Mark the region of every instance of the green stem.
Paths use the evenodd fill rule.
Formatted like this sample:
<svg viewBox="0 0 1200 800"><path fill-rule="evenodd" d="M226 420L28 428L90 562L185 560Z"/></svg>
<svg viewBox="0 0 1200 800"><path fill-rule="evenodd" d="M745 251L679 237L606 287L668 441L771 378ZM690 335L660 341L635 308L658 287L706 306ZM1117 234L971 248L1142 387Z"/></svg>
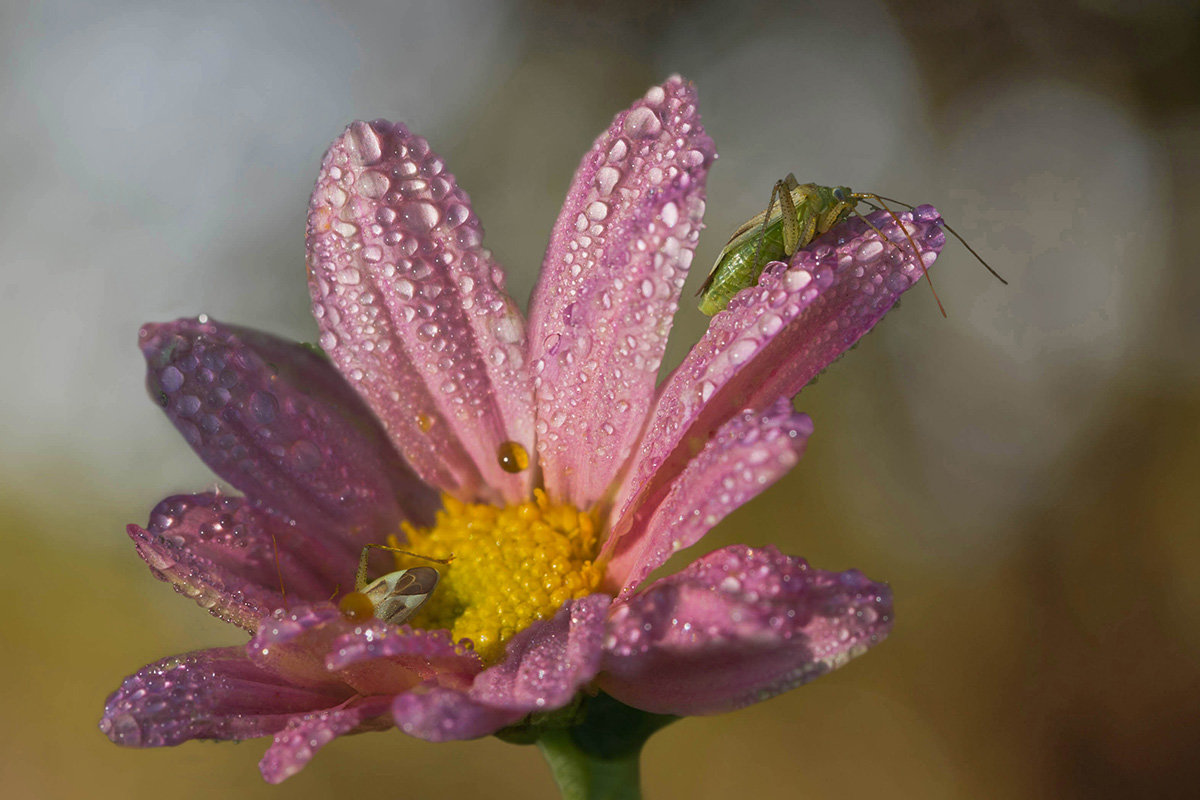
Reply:
<svg viewBox="0 0 1200 800"><path fill-rule="evenodd" d="M509 741L536 741L551 770L565 800L641 800L640 775L640 754L645 743L653 733L674 721L677 717L649 713L625 705L603 693L581 699L581 703L570 711L568 725L554 725L552 720L543 720L540 726L526 728L524 733L509 731Z"/></svg>
<svg viewBox="0 0 1200 800"><path fill-rule="evenodd" d="M547 761L564 800L641 800L640 777L640 749L622 757L611 759L604 759L585 753L574 741L568 728L544 733L538 741L539 748Z"/></svg>

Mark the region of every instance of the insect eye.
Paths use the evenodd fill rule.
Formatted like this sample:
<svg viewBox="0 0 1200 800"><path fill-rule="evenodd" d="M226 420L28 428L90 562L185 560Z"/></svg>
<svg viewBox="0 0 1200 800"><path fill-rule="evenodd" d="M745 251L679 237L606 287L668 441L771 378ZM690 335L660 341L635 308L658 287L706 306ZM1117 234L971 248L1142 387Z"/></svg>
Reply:
<svg viewBox="0 0 1200 800"><path fill-rule="evenodd" d="M846 202L847 198L844 190L840 187L833 187L832 194L835 200L839 202Z"/></svg>

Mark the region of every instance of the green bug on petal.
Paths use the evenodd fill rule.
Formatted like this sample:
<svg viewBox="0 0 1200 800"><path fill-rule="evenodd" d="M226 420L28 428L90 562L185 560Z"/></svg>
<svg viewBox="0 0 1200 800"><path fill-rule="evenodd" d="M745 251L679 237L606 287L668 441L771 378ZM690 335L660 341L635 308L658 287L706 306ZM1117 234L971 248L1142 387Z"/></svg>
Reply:
<svg viewBox="0 0 1200 800"><path fill-rule="evenodd" d="M872 193L853 192L849 187L828 187L811 183L799 184L792 173L775 183L766 211L747 221L736 230L718 256L715 264L698 293L700 311L711 316L724 309L736 293L756 284L765 266L772 261L785 261L814 239L855 213L860 203L878 204L899 223L899 218L884 204L887 199ZM1001 277L968 246L968 250L1003 283L1008 283ZM914 254L919 252L904 226L900 225ZM935 290L934 297L944 317L945 312ZM958 234L946 226L949 231L962 241ZM876 229L885 242L891 241Z"/></svg>

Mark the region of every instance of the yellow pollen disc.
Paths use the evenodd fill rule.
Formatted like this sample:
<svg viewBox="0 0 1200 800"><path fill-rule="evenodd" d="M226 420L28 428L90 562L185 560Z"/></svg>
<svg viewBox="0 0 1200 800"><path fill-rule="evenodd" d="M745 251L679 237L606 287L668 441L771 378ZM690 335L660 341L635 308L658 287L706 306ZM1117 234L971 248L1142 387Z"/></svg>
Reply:
<svg viewBox="0 0 1200 800"><path fill-rule="evenodd" d="M535 621L553 616L565 601L590 595L601 580L603 570L593 562L600 545L593 517L569 505L552 505L542 490L535 490L535 500L501 508L483 504L466 504L445 495L433 527L417 529L405 523L406 549L434 558L453 558L452 564L437 569L442 574L436 590L408 624L418 628L448 628L455 640L469 638L485 664L499 660L509 639ZM398 570L426 563L400 554L396 558Z"/></svg>

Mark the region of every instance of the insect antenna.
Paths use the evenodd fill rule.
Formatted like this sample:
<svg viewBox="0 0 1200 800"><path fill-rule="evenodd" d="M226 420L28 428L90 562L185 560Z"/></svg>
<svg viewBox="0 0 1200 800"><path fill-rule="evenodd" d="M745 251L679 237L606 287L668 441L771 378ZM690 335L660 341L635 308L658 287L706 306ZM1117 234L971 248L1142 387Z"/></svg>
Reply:
<svg viewBox="0 0 1200 800"><path fill-rule="evenodd" d="M454 560L454 556L452 555L445 559L441 559L419 554L388 545L376 544L367 544L366 547L386 550L445 565L449 565Z"/></svg>
<svg viewBox="0 0 1200 800"><path fill-rule="evenodd" d="M1010 283L1005 279L980 256L967 242L963 237L959 234L943 219L942 226L948 230L951 234L956 237L965 248L998 280L1006 286ZM902 201L875 195L871 195L883 200L895 203L910 209L915 207Z"/></svg>

